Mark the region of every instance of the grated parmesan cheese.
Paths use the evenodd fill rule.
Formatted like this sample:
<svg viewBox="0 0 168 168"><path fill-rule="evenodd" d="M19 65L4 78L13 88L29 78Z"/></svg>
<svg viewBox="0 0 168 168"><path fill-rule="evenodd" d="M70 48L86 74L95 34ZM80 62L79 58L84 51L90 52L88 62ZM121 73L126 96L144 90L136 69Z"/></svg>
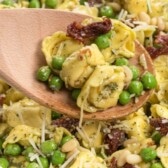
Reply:
<svg viewBox="0 0 168 168"><path fill-rule="evenodd" d="M81 126L81 129L78 127L76 128L79 134L82 138L82 139L90 144L91 144L91 141L87 134Z"/></svg>
<svg viewBox="0 0 168 168"><path fill-rule="evenodd" d="M62 42L59 47L57 51L56 55L60 56L62 54L63 46L64 48L64 43Z"/></svg>
<svg viewBox="0 0 168 168"><path fill-rule="evenodd" d="M76 158L76 157L79 153L78 149L77 151L73 152L75 153L71 155L68 159L68 160L65 161L63 165L60 166L60 168L66 168L72 160Z"/></svg>
<svg viewBox="0 0 168 168"><path fill-rule="evenodd" d="M152 13L151 0L146 0L147 4L147 6L149 13Z"/></svg>
<svg viewBox="0 0 168 168"><path fill-rule="evenodd" d="M45 111L42 116L42 120L43 118L42 122L41 135L41 142L44 142L45 140L45 130L46 118Z"/></svg>
<svg viewBox="0 0 168 168"><path fill-rule="evenodd" d="M139 62L142 67L146 70L147 68L147 64L146 59L144 54L141 54L139 58Z"/></svg>
<svg viewBox="0 0 168 168"><path fill-rule="evenodd" d="M30 162L31 161L32 161L36 160L40 167L41 168L43 168L43 166L38 155L39 154L29 153Z"/></svg>
<svg viewBox="0 0 168 168"><path fill-rule="evenodd" d="M33 139L29 139L29 143L30 143L37 153L43 157L45 157L45 155L37 148L35 143Z"/></svg>

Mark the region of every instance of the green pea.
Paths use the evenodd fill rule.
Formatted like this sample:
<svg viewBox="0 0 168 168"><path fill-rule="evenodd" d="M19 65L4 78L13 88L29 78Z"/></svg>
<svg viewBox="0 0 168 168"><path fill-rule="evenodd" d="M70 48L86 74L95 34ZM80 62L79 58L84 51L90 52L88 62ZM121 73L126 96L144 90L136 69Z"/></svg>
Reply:
<svg viewBox="0 0 168 168"><path fill-rule="evenodd" d="M8 168L9 164L9 162L6 158L2 158L1 156L0 161L0 168Z"/></svg>
<svg viewBox="0 0 168 168"><path fill-rule="evenodd" d="M157 163L151 163L153 164L149 167L152 168L164 168L160 162L155 162Z"/></svg>
<svg viewBox="0 0 168 168"><path fill-rule="evenodd" d="M43 82L48 80L51 73L51 68L50 70L49 66L44 66L40 67L37 71L37 75L36 73L37 78L39 81L43 81Z"/></svg>
<svg viewBox="0 0 168 168"><path fill-rule="evenodd" d="M20 154L21 154L22 150L20 146L21 145L15 144L7 144L4 150L4 154L9 155L16 156Z"/></svg>
<svg viewBox="0 0 168 168"><path fill-rule="evenodd" d="M72 139L72 136L68 135L66 136L64 136L61 141L61 145L63 145L67 142Z"/></svg>
<svg viewBox="0 0 168 168"><path fill-rule="evenodd" d="M41 7L40 2L39 0L31 0L28 7L31 8L40 8Z"/></svg>
<svg viewBox="0 0 168 168"><path fill-rule="evenodd" d="M72 99L76 101L81 91L81 89L73 89L71 94L72 98Z"/></svg>
<svg viewBox="0 0 168 168"><path fill-rule="evenodd" d="M62 66L65 60L65 57L60 56L56 56L52 58L52 66L54 69L61 70L62 68Z"/></svg>
<svg viewBox="0 0 168 168"><path fill-rule="evenodd" d="M32 162L28 164L26 168L39 168L41 167L37 164L39 163L33 162Z"/></svg>
<svg viewBox="0 0 168 168"><path fill-rule="evenodd" d="M39 157L40 160L43 167L44 168L49 168L49 163L48 159L43 157Z"/></svg>
<svg viewBox="0 0 168 168"><path fill-rule="evenodd" d="M3 0L2 3L2 4L10 6L13 6L14 5L14 1L12 0Z"/></svg>
<svg viewBox="0 0 168 168"><path fill-rule="evenodd" d="M100 7L100 11L99 12L100 16L105 16L110 18L114 18L115 16L115 14L113 8L110 6L107 5Z"/></svg>
<svg viewBox="0 0 168 168"><path fill-rule="evenodd" d="M26 158L29 162L30 160L29 154L34 152L34 148L31 146L27 147L22 153L25 157L26 155Z"/></svg>
<svg viewBox="0 0 168 168"><path fill-rule="evenodd" d="M139 69L135 66L130 66L129 68L131 69L133 76L133 80L137 79L139 77L140 73Z"/></svg>
<svg viewBox="0 0 168 168"><path fill-rule="evenodd" d="M140 96L143 90L143 86L141 82L139 81L131 81L131 82L128 87L128 89L129 93L134 94L137 96Z"/></svg>
<svg viewBox="0 0 168 168"><path fill-rule="evenodd" d="M110 46L110 41L108 37L109 36L103 35L98 36L95 40L95 43L98 47L100 49L104 49Z"/></svg>
<svg viewBox="0 0 168 168"><path fill-rule="evenodd" d="M151 89L156 88L157 84L157 82L155 76L149 72L148 72L144 74L141 79L143 85L145 89Z"/></svg>
<svg viewBox="0 0 168 168"><path fill-rule="evenodd" d="M54 91L58 91L63 87L63 83L62 79L58 76L51 76L49 79L49 88Z"/></svg>
<svg viewBox="0 0 168 168"><path fill-rule="evenodd" d="M156 150L155 150L152 148L149 147L141 149L140 154L141 157L143 161L148 162L149 162L155 159L157 156Z"/></svg>
<svg viewBox="0 0 168 168"><path fill-rule="evenodd" d="M57 147L57 145L54 140L48 140L41 143L41 151L45 154L51 154Z"/></svg>
<svg viewBox="0 0 168 168"><path fill-rule="evenodd" d="M155 143L159 144L160 140L162 137L161 133L158 131L154 131L152 135L151 134L151 138L155 141Z"/></svg>
<svg viewBox="0 0 168 168"><path fill-rule="evenodd" d="M128 65L128 60L125 58L117 58L115 62L115 65L119 66Z"/></svg>
<svg viewBox="0 0 168 168"><path fill-rule="evenodd" d="M54 151L54 152L51 159L52 160L52 164L54 165L58 165L56 166L61 165L64 163L64 162L66 158L66 157L65 153L64 153L59 150L58 150Z"/></svg>
<svg viewBox="0 0 168 168"><path fill-rule="evenodd" d="M57 4L57 0L45 0L45 3L46 7L51 8L56 8Z"/></svg>
<svg viewBox="0 0 168 168"><path fill-rule="evenodd" d="M51 116L53 121L54 120L59 118L63 115L59 113L60 112L52 111Z"/></svg>
<svg viewBox="0 0 168 168"><path fill-rule="evenodd" d="M129 103L131 99L130 94L128 91L122 91L122 92L119 97L119 102L121 105L125 105Z"/></svg>

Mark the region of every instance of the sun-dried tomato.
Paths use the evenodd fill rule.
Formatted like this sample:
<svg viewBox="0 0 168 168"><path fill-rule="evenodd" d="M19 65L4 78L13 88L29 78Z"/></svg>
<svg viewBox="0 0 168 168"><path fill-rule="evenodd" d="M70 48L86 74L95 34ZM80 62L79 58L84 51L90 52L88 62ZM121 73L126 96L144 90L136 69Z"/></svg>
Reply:
<svg viewBox="0 0 168 168"><path fill-rule="evenodd" d="M135 168L135 166L131 164L127 163L125 164L124 164L123 168Z"/></svg>
<svg viewBox="0 0 168 168"><path fill-rule="evenodd" d="M85 26L84 26L80 23L74 22L69 25L68 24L67 31L67 35L71 37L84 43L89 42L87 41L95 39L98 36L102 34L104 34L110 31L112 26L111 20L107 18L102 21L98 22L94 22Z"/></svg>
<svg viewBox="0 0 168 168"><path fill-rule="evenodd" d="M161 133L161 135L164 135L162 136L167 135L168 131L168 119L162 118L151 118L150 121L150 125L155 128L155 129Z"/></svg>
<svg viewBox="0 0 168 168"><path fill-rule="evenodd" d="M58 126L59 127L63 127L67 129L72 133L75 133L76 132L76 128L79 122L79 120L77 119L66 117L61 117L63 118L59 118L57 119L52 121L52 125Z"/></svg>
<svg viewBox="0 0 168 168"><path fill-rule="evenodd" d="M118 148L123 145L123 143L125 140L126 139L124 131L123 131L119 129L111 129L110 133L105 134L104 139L104 144L108 144L108 149L106 149L106 153L109 155L110 155L116 151L117 151Z"/></svg>
<svg viewBox="0 0 168 168"><path fill-rule="evenodd" d="M159 56L160 55L164 54L168 54L168 34L160 34L156 36L154 40L154 45L155 45L154 47L148 46L150 47L146 47L147 50L152 58L155 58Z"/></svg>

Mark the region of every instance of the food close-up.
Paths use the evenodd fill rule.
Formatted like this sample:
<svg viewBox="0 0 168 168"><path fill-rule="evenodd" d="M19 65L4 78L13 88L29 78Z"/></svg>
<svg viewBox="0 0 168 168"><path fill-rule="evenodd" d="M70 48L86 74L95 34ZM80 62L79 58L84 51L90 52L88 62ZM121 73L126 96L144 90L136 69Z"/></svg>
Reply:
<svg viewBox="0 0 168 168"><path fill-rule="evenodd" d="M66 29L60 30L56 30L51 34L46 35L39 44L40 51L45 61L43 65L39 65L32 77L38 83L45 88L52 94L58 95L65 92L68 97L73 103L76 109L79 109L79 114L74 117L68 115L64 112L58 111L41 104L28 96L25 93L11 85L0 76L0 168L168 168L168 56L168 0L62 0L0 0L0 11L19 10L47 10L81 14L88 16L80 22L74 21L66 25ZM97 116L105 111L108 113L112 109L116 110L117 117L110 117L110 112L107 119L91 118L89 119L84 117L88 115ZM135 109L122 115L123 109L131 109ZM0 40L2 35L0 29Z"/></svg>

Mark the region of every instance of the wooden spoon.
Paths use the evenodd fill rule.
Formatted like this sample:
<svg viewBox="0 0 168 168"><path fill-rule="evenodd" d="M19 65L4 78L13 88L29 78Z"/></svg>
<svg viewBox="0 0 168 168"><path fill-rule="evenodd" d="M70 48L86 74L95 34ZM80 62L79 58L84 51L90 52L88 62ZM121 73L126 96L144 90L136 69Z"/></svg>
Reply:
<svg viewBox="0 0 168 168"><path fill-rule="evenodd" d="M66 31L67 25L75 21L79 22L90 16L81 15L70 12L66 12L53 10L43 9L14 9L10 10L6 9L0 11L0 76L10 85L24 93L25 95L39 103L54 110L56 110L62 113L72 117L79 118L80 114L80 108L77 107L75 102L71 98L67 91L64 90L57 93L54 93L48 90L46 86L42 83L38 82L35 77L36 72L39 67L46 64L44 57L41 51L41 43L43 38L59 30ZM89 113L84 113L84 118L87 119L105 120L109 120L122 117L127 115L135 111L139 108L146 102L149 97L151 91L146 91L145 94L139 97L139 101L135 104L133 101L129 104L124 106L118 106L105 110L101 112ZM148 71L153 72L153 67L152 62L150 57L144 48L137 42L135 42L136 48L135 57L131 60L135 65L139 66L139 55L144 54L147 63ZM142 68L141 72L146 71Z"/></svg>

